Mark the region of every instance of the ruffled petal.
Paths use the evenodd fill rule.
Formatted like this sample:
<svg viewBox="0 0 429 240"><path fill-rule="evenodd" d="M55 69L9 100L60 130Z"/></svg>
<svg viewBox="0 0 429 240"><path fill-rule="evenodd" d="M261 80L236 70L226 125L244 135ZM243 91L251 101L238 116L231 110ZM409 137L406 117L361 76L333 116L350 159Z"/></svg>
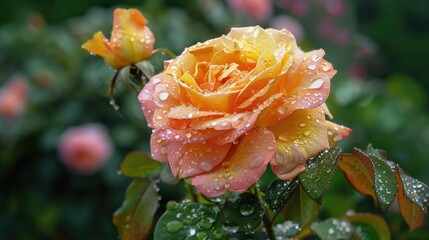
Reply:
<svg viewBox="0 0 429 240"><path fill-rule="evenodd" d="M327 128L328 128L327 132L330 146L336 145L335 144L335 143L347 137L352 131L353 130L345 126L336 124L332 122L328 121L326 121Z"/></svg>
<svg viewBox="0 0 429 240"><path fill-rule="evenodd" d="M98 55L104 59L110 65L115 68L121 67L123 63L115 58L111 48L110 48L108 40L107 40L102 32L98 32L93 35L93 38L89 40L82 45L82 47L91 53Z"/></svg>
<svg viewBox="0 0 429 240"><path fill-rule="evenodd" d="M192 184L204 195L208 197L216 197L227 191L243 192L257 181L262 175L266 168L267 163L272 160L275 154L275 139L273 133L265 129L257 128L250 131L248 135L244 135L236 147L230 150L230 153L225 160L211 171L206 173L195 176L192 180Z"/></svg>
<svg viewBox="0 0 429 240"><path fill-rule="evenodd" d="M217 146L209 142L202 143L188 144L183 144L179 142L169 141L168 144L168 161L173 174L181 178L191 177L195 175L203 173L211 170L219 164L224 159L230 148L232 144L226 144L221 146Z"/></svg>
<svg viewBox="0 0 429 240"><path fill-rule="evenodd" d="M314 109L296 110L279 124L269 128L275 135L277 143L277 152L275 160L270 163L274 173L280 178L284 180L288 180L297 176L301 171L305 170L305 162L309 159L325 149L329 148L329 144L327 136L327 127L325 121L324 111L320 108Z"/></svg>

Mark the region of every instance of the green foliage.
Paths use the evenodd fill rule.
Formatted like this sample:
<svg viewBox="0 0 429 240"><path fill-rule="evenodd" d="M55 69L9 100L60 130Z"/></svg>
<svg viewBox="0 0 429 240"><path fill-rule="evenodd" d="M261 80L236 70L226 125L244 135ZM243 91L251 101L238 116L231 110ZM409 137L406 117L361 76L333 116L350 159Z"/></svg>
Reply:
<svg viewBox="0 0 429 240"><path fill-rule="evenodd" d="M167 240L186 239L225 239L226 234L221 225L219 220L220 210L218 206L206 204L201 204L189 202L175 203L177 202L169 202L167 205L167 210L161 217L157 223L154 234L154 239L163 239Z"/></svg>
<svg viewBox="0 0 429 240"><path fill-rule="evenodd" d="M266 195L265 200L271 210L275 211L279 211L281 209L291 196L294 191L299 184L299 180L297 179L287 181L283 181L278 179L276 179L269 185L267 191Z"/></svg>
<svg viewBox="0 0 429 240"><path fill-rule="evenodd" d="M146 178L135 178L128 188L126 192L124 201L122 205L114 214L113 221L117 228L121 239L131 240L146 239L152 233L152 222L153 222L155 213L159 207L157 190L153 182Z"/></svg>
<svg viewBox="0 0 429 240"><path fill-rule="evenodd" d="M387 224L383 218L377 215L371 214L365 214L359 213L361 214L349 214L343 217L347 220L352 224L354 230L353 237L359 240L368 240L372 239L377 240L386 240L391 239L391 236L389 228Z"/></svg>
<svg viewBox="0 0 429 240"><path fill-rule="evenodd" d="M327 240L346 239L350 239L351 236L353 232L353 230L352 226L350 222L344 219L329 218L321 222L314 222L311 226L312 230L314 230L321 240Z"/></svg>
<svg viewBox="0 0 429 240"><path fill-rule="evenodd" d="M258 198L258 197L250 193L243 193L238 195L234 195L228 199L224 206L222 214L222 227L226 232L230 234L237 233L252 234L255 230L259 228L262 222L262 217L265 213L265 211Z"/></svg>
<svg viewBox="0 0 429 240"><path fill-rule="evenodd" d="M299 179L303 187L309 196L318 203L321 204L324 192L327 190L336 170L339 157L342 151L340 147L334 147L319 154L311 159L307 163L307 170L299 175Z"/></svg>
<svg viewBox="0 0 429 240"><path fill-rule="evenodd" d="M120 166L120 172L124 175L130 177L141 177L155 175L161 170L161 163L149 157L146 153L140 152L132 152L127 155L123 161Z"/></svg>

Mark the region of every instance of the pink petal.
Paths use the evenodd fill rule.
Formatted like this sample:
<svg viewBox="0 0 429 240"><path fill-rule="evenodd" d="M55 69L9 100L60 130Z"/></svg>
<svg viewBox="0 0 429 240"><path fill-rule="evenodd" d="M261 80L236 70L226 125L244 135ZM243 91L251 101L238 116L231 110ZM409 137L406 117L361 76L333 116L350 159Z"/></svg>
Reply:
<svg viewBox="0 0 429 240"><path fill-rule="evenodd" d="M220 164L211 171L207 173L195 176L192 180L192 184L204 195L208 197L216 197L222 194L226 191L242 192L254 184L262 175L266 169L267 163L273 159L275 152L275 139L273 133L265 129L257 128L249 132L249 134L242 137L239 143L230 150L230 155Z"/></svg>
<svg viewBox="0 0 429 240"><path fill-rule="evenodd" d="M215 145L208 142L204 143L187 144L183 144L179 142L169 141L168 144L168 158L169 164L174 175L180 178L184 178L189 177L206 172L211 170L215 167L224 159L230 148L232 144L227 144L220 146Z"/></svg>
<svg viewBox="0 0 429 240"><path fill-rule="evenodd" d="M167 162L168 158L167 151L168 153L167 142L167 141L161 139L160 136L156 130L155 129L151 136L150 142L151 150L151 154L154 159L163 162Z"/></svg>

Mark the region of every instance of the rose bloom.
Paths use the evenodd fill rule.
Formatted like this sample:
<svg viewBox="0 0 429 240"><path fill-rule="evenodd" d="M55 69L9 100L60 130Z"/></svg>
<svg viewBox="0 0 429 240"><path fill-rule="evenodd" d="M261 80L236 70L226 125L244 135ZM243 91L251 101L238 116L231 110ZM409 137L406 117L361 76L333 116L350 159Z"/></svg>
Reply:
<svg viewBox="0 0 429 240"><path fill-rule="evenodd" d="M102 167L109 158L111 154L111 141L104 126L97 124L87 124L77 127L72 127L66 130L61 137L59 144L59 152L62 162L69 168L74 171L88 175L95 173Z"/></svg>
<svg viewBox="0 0 429 240"><path fill-rule="evenodd" d="M24 109L27 102L28 94L28 85L27 81L24 77L19 75L16 75L11 78L11 80L3 86L0 90L0 115L7 119L11 120L16 118L21 115Z"/></svg>
<svg viewBox="0 0 429 240"><path fill-rule="evenodd" d="M192 184L203 194L208 197L216 197L227 191L243 192L261 177L269 162L274 173L283 180L292 179L306 169L305 161L326 149L350 133L350 129L325 120L325 114L330 115L325 103L330 91L330 80L336 72L328 61L323 59L324 50L317 50L305 53L297 47L294 37L286 30L263 29L259 27L232 28L228 35L197 44L187 49L178 57L166 63L164 72L153 77L140 93L139 99L149 127L153 128L151 139L151 148L153 157L158 160L168 162L174 175L180 178L192 178Z"/></svg>
<svg viewBox="0 0 429 240"><path fill-rule="evenodd" d="M114 9L113 28L111 35L110 42L106 39L102 32L95 33L92 39L86 42L82 47L90 52L98 55L105 59L108 64L114 68L118 69L131 64L147 59L151 55L155 39L153 34L146 25L147 21L143 15L136 9Z"/></svg>

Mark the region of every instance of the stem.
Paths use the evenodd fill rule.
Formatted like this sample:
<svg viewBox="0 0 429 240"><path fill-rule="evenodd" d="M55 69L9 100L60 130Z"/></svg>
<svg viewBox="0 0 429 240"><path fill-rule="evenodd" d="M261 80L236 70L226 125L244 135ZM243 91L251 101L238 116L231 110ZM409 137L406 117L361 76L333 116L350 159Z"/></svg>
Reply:
<svg viewBox="0 0 429 240"><path fill-rule="evenodd" d="M152 51L152 55L159 54L159 53L162 54L167 55L172 58L176 57L176 55L172 52L166 48L158 48L160 49L156 49Z"/></svg>
<svg viewBox="0 0 429 240"><path fill-rule="evenodd" d="M256 184L255 183L253 190L255 194L258 198L260 202L264 208L264 212L263 219L264 226L266 230L266 232L270 240L276 240L275 234L274 234L272 226L272 222L270 220L268 213L268 209L266 209L266 206L264 201L259 193L260 191Z"/></svg>
<svg viewBox="0 0 429 240"><path fill-rule="evenodd" d="M186 190L187 190L190 196L192 201L194 202L198 202L198 198L194 191L193 190L191 185L186 183L187 182L184 182Z"/></svg>

